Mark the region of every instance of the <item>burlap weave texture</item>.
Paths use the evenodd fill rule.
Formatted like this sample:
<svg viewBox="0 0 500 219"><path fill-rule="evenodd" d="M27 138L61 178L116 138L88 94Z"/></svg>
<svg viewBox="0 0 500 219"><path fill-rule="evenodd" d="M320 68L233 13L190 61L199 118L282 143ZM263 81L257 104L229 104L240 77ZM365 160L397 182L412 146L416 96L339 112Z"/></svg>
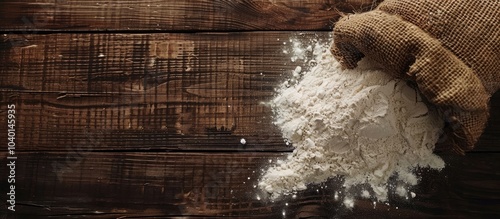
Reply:
<svg viewBox="0 0 500 219"><path fill-rule="evenodd" d="M487 121L489 108L488 104L490 96L500 88L500 0L386 0L374 10L366 13L345 16L334 25L334 42L331 53L347 68L354 68L359 60L365 56L383 64L387 71L398 77L417 82L419 89L426 98L440 109L451 128L447 128L448 142L452 142L458 151L472 149L483 130Z"/></svg>

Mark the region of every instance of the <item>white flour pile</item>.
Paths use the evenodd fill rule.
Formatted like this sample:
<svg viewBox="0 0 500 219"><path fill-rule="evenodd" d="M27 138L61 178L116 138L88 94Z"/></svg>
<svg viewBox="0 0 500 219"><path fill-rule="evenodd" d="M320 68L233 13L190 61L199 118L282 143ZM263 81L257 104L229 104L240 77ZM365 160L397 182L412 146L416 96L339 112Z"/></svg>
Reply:
<svg viewBox="0 0 500 219"><path fill-rule="evenodd" d="M346 195L344 203L348 208L353 206L352 197L373 198L383 202L388 196L388 183L389 177L396 175L399 182L406 186L397 187L395 193L408 198L407 187L417 184L418 180L413 171L416 167L427 167L435 169L443 169L444 161L432 152L444 123L433 110L429 110L415 90L402 81L394 78L385 73L368 66L367 61L361 61L359 67L353 70L342 70L340 65L329 52L329 45L316 44L311 50L318 65L301 75L300 66L294 72L294 78L284 84L271 104L275 112L275 123L281 130L284 137L293 143L295 150L284 160L279 160L276 164L265 171L258 184L259 188L270 194L272 199L306 189L306 185L324 183L328 178L342 176L346 191L356 185L370 185L359 194ZM292 53L299 52L297 57L293 54L292 59L302 58L304 49L309 50L310 46L306 47L294 41Z"/></svg>

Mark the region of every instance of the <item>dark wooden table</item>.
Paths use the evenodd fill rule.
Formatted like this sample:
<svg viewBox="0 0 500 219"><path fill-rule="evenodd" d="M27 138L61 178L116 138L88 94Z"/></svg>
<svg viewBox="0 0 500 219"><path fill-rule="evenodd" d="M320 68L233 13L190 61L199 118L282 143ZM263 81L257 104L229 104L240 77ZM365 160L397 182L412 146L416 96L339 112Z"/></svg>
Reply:
<svg viewBox="0 0 500 219"><path fill-rule="evenodd" d="M292 148L286 146L272 120L272 111L260 102L269 100L274 94L274 90L296 65L283 52L283 42L292 37L325 39L341 12L362 12L376 5L367 0L154 0L130 1L55 0L2 0L0 6L0 137L2 144L0 192L5 200L9 191L7 160L7 105L14 104L16 108L16 212L7 211L7 205L0 210L1 218L218 218L402 218L429 217L462 218L500 218L500 95L493 96L490 122L476 149L463 156L442 154L448 165L442 172L421 170L421 183L413 189L418 196L408 202L393 196L389 205L379 204L375 210L370 200L357 200L353 210L342 209L332 196L338 187L333 180L326 189L314 187L299 194L295 200L290 198L272 203L257 200L254 185L266 163L290 152ZM246 138L246 146L239 143L241 138Z"/></svg>

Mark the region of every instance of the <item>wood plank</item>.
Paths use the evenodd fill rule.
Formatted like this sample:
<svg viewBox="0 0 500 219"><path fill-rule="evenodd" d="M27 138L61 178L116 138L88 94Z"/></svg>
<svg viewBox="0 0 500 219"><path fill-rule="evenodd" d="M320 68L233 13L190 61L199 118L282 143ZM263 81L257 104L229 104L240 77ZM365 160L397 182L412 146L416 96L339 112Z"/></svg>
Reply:
<svg viewBox="0 0 500 219"><path fill-rule="evenodd" d="M302 63L294 63L290 61L291 54L282 54L283 50L291 47L287 41L292 37L299 38L316 38L326 40L329 32L252 32L248 33L167 34L86 34L6 35L0 37L3 41L1 45L0 59L4 64L0 71L0 87L39 93L47 92L57 94L56 98L49 97L51 103L70 106L86 106L78 101L82 97L100 97L96 94L105 93L124 96L125 99L133 99L131 104L164 100L150 99L149 95L160 93L173 96L171 99L179 99L183 93L210 98L217 98L230 95L249 98L270 94L276 82L280 81L284 72ZM103 96L102 101L109 101L107 96ZM142 96L141 100L134 100ZM176 89L182 86L182 90ZM228 94L229 90L234 93Z"/></svg>
<svg viewBox="0 0 500 219"><path fill-rule="evenodd" d="M325 39L329 32L311 32L303 34L286 32L254 32L250 33L215 34L58 34L22 36L9 34L5 39L6 49L0 53L0 59L7 65L0 69L0 87L2 91L2 103L13 102L17 104L19 116L18 125L20 150L64 150L69 145L77 145L94 150L202 150L267 150L276 151L291 150L284 143L281 135L272 124L272 109L261 103L269 100L274 94L274 90L297 65L304 65L303 61L292 63L289 55L283 54L283 50L290 47L288 39L292 37L307 39L314 37ZM238 142L244 137L248 143L243 147ZM12 43L27 40L25 44Z"/></svg>
<svg viewBox="0 0 500 219"><path fill-rule="evenodd" d="M194 216L266 218L283 218L282 213L284 209L288 218L309 218L315 216L323 218L339 217L346 218L357 218L368 215L372 218L443 217L452 218L471 217L494 218L500 216L500 172L499 153L468 154L467 156L445 156L447 167L441 173L424 170L420 172L421 180L420 185L412 189L417 195L414 199L406 200L393 196L388 205L380 204L374 210L371 200L356 201L354 210L341 209L333 197L334 191L339 189L338 181L330 181L327 188L313 187L305 192L299 193L296 199L288 198L274 203L256 200L258 192L253 187L261 171L267 164L269 159L274 160L281 156L276 153L215 153L211 154L187 153L34 153L21 152L18 156L16 167L16 196L18 216L33 218L45 217L64 218L76 218L85 217L106 218L160 216ZM2 191L7 187L7 182L3 179L0 183ZM0 168L0 175L6 176L7 168ZM8 162L3 155L1 163ZM0 211L6 211L3 207Z"/></svg>
<svg viewBox="0 0 500 219"><path fill-rule="evenodd" d="M5 63L0 69L0 104L15 103L18 110L18 143L20 150L66 150L67 145L74 145L91 150L247 150L287 151L291 149L284 144L279 132L272 123L272 113L269 107L260 103L270 99L275 93L274 89L298 65L306 65L301 62L291 62L290 55L281 52L290 48L289 38L298 38L306 42L312 39L327 40L329 32L252 32L248 33L174 34L57 34L35 35L6 35L0 42L0 62ZM500 151L500 94L493 96L490 122L475 151ZM6 111L1 111L0 124L6 124ZM238 141L244 137L249 144L242 146Z"/></svg>
<svg viewBox="0 0 500 219"><path fill-rule="evenodd" d="M83 30L88 31L130 30L191 31L270 30L331 30L333 23L340 17L339 12L363 11L374 7L379 0L259 0L195 0L187 1L165 0L123 1L68 0L51 1L47 0L5 0L0 2L0 28L9 31L23 31L27 33L50 30L65 31Z"/></svg>

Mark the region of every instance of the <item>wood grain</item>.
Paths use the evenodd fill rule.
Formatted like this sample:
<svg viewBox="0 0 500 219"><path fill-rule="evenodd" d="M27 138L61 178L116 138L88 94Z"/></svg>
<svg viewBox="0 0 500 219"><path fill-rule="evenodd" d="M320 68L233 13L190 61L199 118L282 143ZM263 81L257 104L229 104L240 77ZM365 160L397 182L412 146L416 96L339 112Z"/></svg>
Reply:
<svg viewBox="0 0 500 219"><path fill-rule="evenodd" d="M420 170L421 184L411 189L418 195L413 199L408 200L396 197L392 192L389 205L379 203L374 210L371 200L360 200L356 202L354 210L341 209L339 201L334 200L334 191L338 191L340 184L334 180L327 183L328 188L313 186L310 190L300 193L296 199L288 198L274 203L256 200L256 195L261 193L253 187L262 171L268 164L270 158L273 162L282 155L275 153L99 153L95 152L65 153L56 153L24 152L18 155L16 174L17 199L19 216L30 217L78 218L82 217L105 218L160 216L194 216L268 218L281 218L284 209L288 218L332 217L355 218L370 216L370 218L446 217L452 218L463 217L485 217L494 218L499 216L500 198L499 184L500 176L500 154L469 154L463 157L451 156L444 157L448 165L443 172ZM8 187L3 179L0 183L1 190ZM0 168L0 175L6 175L6 168ZM6 163L4 155L1 163Z"/></svg>
<svg viewBox="0 0 500 219"><path fill-rule="evenodd" d="M249 33L159 34L68 34L12 35L3 36L0 53L0 61L5 64L0 69L0 104L16 103L19 115L19 150L52 150L65 151L67 147L73 145L90 150L186 150L289 151L276 127L272 123L271 108L261 103L269 100L275 93L274 89L285 79L296 66L308 66L302 62L292 62L290 53L282 53L291 49L289 38L298 39L306 44L313 40L328 41L328 32L253 32ZM500 93L492 98L491 120L475 151L500 151L500 146ZM0 121L4 125L6 112L2 110ZM244 137L248 143L245 147L238 142Z"/></svg>
<svg viewBox="0 0 500 219"><path fill-rule="evenodd" d="M125 1L112 0L108 1L86 0L58 0L54 1L44 0L35 1L25 0L18 1L8 0L0 1L0 27L5 30L12 31L23 31L29 33L48 30L66 31L83 30L87 31L132 30L149 31L153 30L168 31L204 31L259 30L331 30L333 23L340 17L339 12L364 11L374 7L379 0L251 0L193 0L189 1L165 0Z"/></svg>
<svg viewBox="0 0 500 219"><path fill-rule="evenodd" d="M270 107L261 103L269 100L275 94L274 90L296 66L304 63L292 63L289 56L282 52L291 46L282 44L292 38L326 37L327 33L254 32L250 33L216 34L59 34L22 36L8 35L5 44L11 47L0 53L0 57L7 66L0 69L0 87L3 91L3 102L10 101L18 104L21 150L63 150L68 145L78 144L96 150L166 150L247 150L288 150L272 122ZM244 148L239 144L240 138L245 138L248 143ZM90 139L99 139L99 145L92 146ZM11 46L13 42L22 42L23 38L27 43Z"/></svg>

